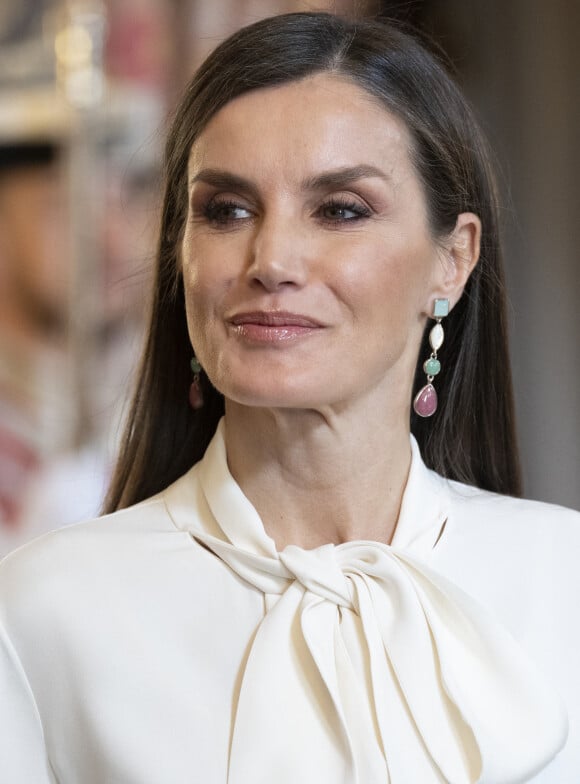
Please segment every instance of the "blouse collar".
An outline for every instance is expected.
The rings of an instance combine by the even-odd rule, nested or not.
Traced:
[[[258,514],[228,471],[223,420],[202,461],[163,494],[168,510],[178,528],[186,530],[250,586],[264,593],[266,611],[248,647],[231,735],[228,784],[274,780],[312,784],[366,784],[371,781],[465,784],[512,784],[526,780],[547,765],[565,742],[568,727],[564,709],[527,655],[484,607],[430,566],[427,557],[439,537],[450,508],[447,482],[426,468],[413,439],[411,466],[392,545],[360,540],[306,550],[291,544],[278,553]]]
[[[195,532],[201,528],[210,533],[216,533],[216,520],[224,538],[239,548],[270,557],[276,557],[277,552],[274,540],[267,534],[256,510],[233,478],[228,467],[225,440],[225,419],[222,418],[203,459],[164,492],[164,497],[174,521],[180,529]],[[393,547],[410,550],[424,558],[437,542],[450,511],[450,497],[448,481],[424,465],[416,439],[411,435],[411,463],[392,543]],[[192,491],[197,480],[203,487],[203,494],[209,508],[200,517],[191,515]]]

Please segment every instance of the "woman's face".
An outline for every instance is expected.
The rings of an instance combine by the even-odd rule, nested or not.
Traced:
[[[189,164],[189,208],[181,255],[185,285],[187,317],[192,347],[212,382],[229,399],[252,406],[311,408],[340,407],[365,398],[408,407],[419,342],[435,296],[446,296],[444,251],[430,236],[425,198],[410,156],[411,141],[405,125],[364,91],[345,79],[322,73],[292,84],[251,92],[230,102],[214,116],[192,148]]]

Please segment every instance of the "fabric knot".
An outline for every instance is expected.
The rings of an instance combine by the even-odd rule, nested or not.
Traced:
[[[313,550],[305,550],[297,546],[289,545],[279,554],[280,561],[296,580],[308,591],[335,604],[349,609],[353,609],[354,588],[351,581],[337,560],[336,546],[329,544]]]
[[[446,781],[452,784],[509,784],[540,768],[566,738],[566,719],[558,700],[514,642],[488,613],[465,593],[410,554],[377,542],[359,541],[307,550],[291,545],[273,557],[251,553],[202,532],[194,537],[215,553],[243,579],[260,590],[281,597],[265,615],[253,639],[240,692],[230,756],[229,784],[245,784],[248,769],[263,771],[253,779],[264,783],[282,753],[287,738],[298,733],[309,764],[324,747],[325,770],[316,770],[308,781],[329,780],[356,782]],[[338,606],[353,610],[360,622],[370,673],[368,709],[359,701],[362,683],[352,665],[340,628],[353,622],[335,612]],[[268,754],[263,762],[255,746],[269,736]],[[304,780],[299,761],[284,781]],[[410,754],[399,756],[400,738]],[[336,771],[328,773],[328,759],[336,761]],[[330,717],[328,725],[320,721],[321,714]],[[526,739],[534,738],[533,755]],[[301,716],[300,728],[296,727],[295,716]]]
[[[309,550],[290,545],[280,553],[266,533],[261,518],[229,474],[222,423],[197,472],[212,519],[212,533],[200,526],[190,528],[192,535],[252,587],[277,600],[264,603],[265,612],[249,643],[240,685],[230,744],[228,784],[267,784],[274,773],[278,784],[322,784],[406,783],[505,784],[527,781],[546,764],[564,744],[568,725],[559,699],[526,655],[488,610],[429,565],[430,547],[424,548],[419,535],[403,544],[356,541]],[[413,441],[414,456],[401,514],[414,531],[440,531],[447,514],[445,500],[431,492],[431,480]],[[418,499],[417,505],[409,507],[408,498]]]

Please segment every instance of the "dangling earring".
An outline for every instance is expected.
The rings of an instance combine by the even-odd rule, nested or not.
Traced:
[[[427,377],[427,383],[416,395],[413,402],[414,411],[421,417],[431,417],[437,409],[438,400],[436,391],[432,383],[435,376],[441,371],[441,364],[437,357],[437,352],[444,342],[444,332],[441,322],[442,318],[447,316],[449,312],[449,299],[434,299],[433,317],[437,322],[430,331],[429,340],[432,350],[430,357],[423,363],[423,370]]]
[[[189,402],[192,409],[197,410],[203,407],[204,403],[203,394],[200,382],[200,373],[202,369],[201,365],[195,355],[190,362],[191,369],[194,375],[193,380],[190,386],[189,395]]]

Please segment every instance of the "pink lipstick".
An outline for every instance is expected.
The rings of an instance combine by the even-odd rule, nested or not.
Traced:
[[[300,338],[311,334],[323,328],[320,322],[305,315],[281,311],[253,311],[234,314],[229,318],[229,322],[239,337],[254,343],[271,344],[282,343]]]

